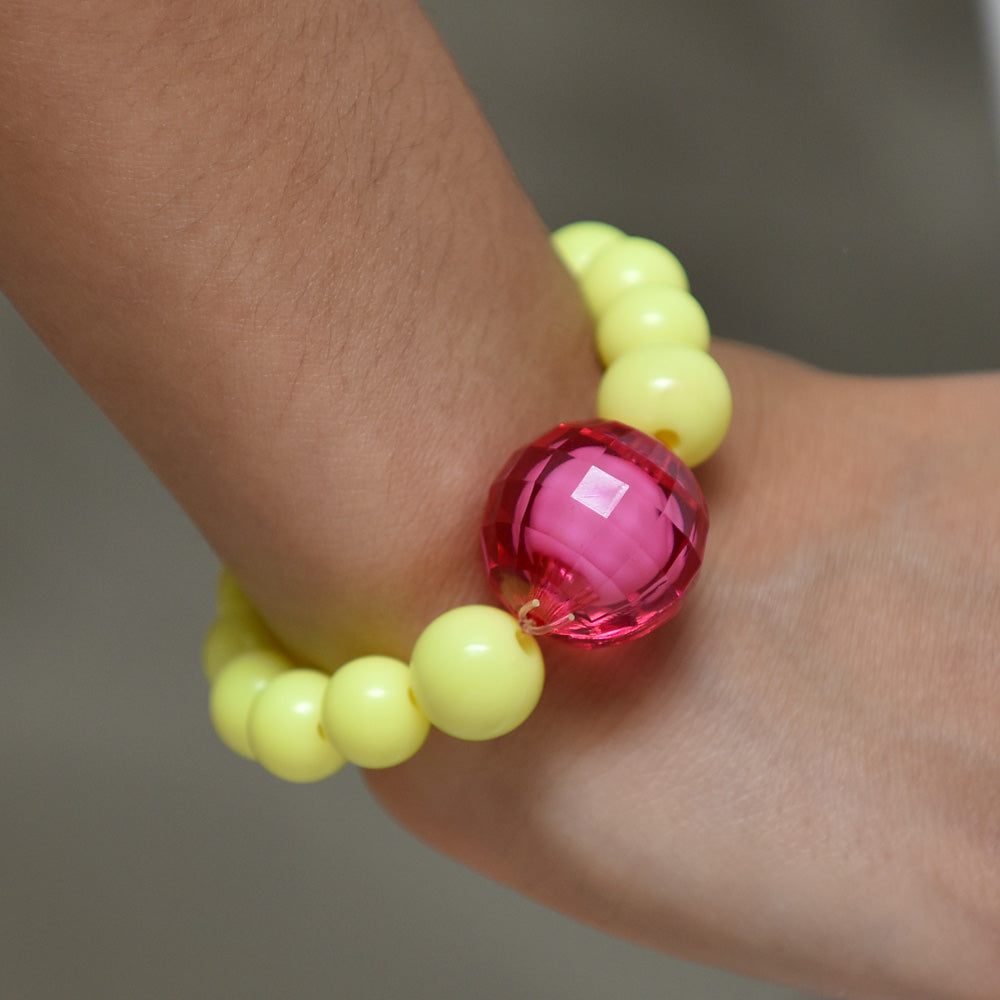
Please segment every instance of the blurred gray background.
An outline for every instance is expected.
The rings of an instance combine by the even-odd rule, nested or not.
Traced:
[[[646,952],[578,926],[440,858],[396,829],[368,799],[355,773],[306,790],[270,780],[220,747],[210,730],[197,651],[209,617],[216,562],[184,516],[106,421],[37,344],[10,307],[0,302],[0,657],[0,999],[31,998],[340,998],[613,1000],[806,997]],[[547,223],[597,217],[666,242],[683,260],[717,334],[755,342],[844,371],[911,373],[1000,367],[1000,203],[990,100],[976,5],[902,0],[709,2],[517,0],[490,5],[434,0],[427,5]]]

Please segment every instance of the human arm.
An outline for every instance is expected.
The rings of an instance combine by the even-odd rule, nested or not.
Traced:
[[[38,116],[38,85],[62,94],[47,146],[37,116],[4,165],[12,227],[2,274],[20,308],[145,453],[288,639],[332,662],[344,652],[401,649],[436,610],[483,596],[474,548],[482,490],[508,452],[554,422],[590,413],[596,376],[578,304],[472,104],[413,8],[385,4],[381,24],[331,31],[324,49],[367,52],[363,68],[343,66],[347,78],[392,82],[382,103],[392,165],[376,199],[370,158],[356,161],[356,204],[342,195],[353,149],[371,142],[370,127],[350,138],[351,115],[328,113],[338,62],[308,85],[302,62],[324,36],[243,23],[236,8],[196,9],[163,40],[137,47],[141,26],[116,36],[148,87],[123,74],[140,121],[113,130],[110,157],[101,150],[122,110],[104,80],[124,78],[112,51],[101,68],[93,25],[47,25],[34,65],[19,64],[23,108]],[[438,739],[410,766],[377,777],[376,790],[396,813],[442,848],[589,921],[658,947],[771,977],[862,995],[989,995],[997,879],[989,839],[996,699],[989,675],[996,647],[995,463],[990,464],[997,384],[990,378],[907,384],[835,378],[763,354],[718,345],[739,407],[731,439],[703,478],[714,515],[707,566],[687,612],[656,640],[622,652],[625,677],[609,685],[593,675],[614,657],[549,655],[550,685],[538,714],[523,732],[484,748]],[[315,122],[327,179],[297,187],[297,211],[278,211],[303,142],[284,147],[279,135],[308,136]],[[190,66],[216,18],[228,13],[226,58]],[[432,143],[406,95],[423,94],[430,80],[441,104]],[[420,70],[405,84],[372,70],[387,63],[374,35]],[[443,512],[432,525],[414,515],[414,485],[428,509]],[[337,329],[364,332],[336,357]],[[157,6],[114,5],[143,22]],[[965,634],[978,636],[968,658],[954,664]],[[274,114],[255,123],[247,110],[275,102]],[[371,225],[366,208],[401,227]],[[266,54],[286,67],[266,75]]]
[[[334,662],[375,642],[405,655],[419,625],[479,577],[466,563],[479,514],[479,492],[497,460],[542,427],[589,412],[597,368],[584,343],[586,321],[573,289],[475,105],[418,8],[407,3],[198,4],[110,2],[9,6],[3,39],[3,227],[0,274],[5,292],[46,343],[137,447],[288,639],[315,658]],[[374,507],[385,521],[366,529]]]

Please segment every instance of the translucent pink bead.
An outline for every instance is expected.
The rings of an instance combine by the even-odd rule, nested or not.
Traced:
[[[620,423],[599,421],[561,425],[513,455],[491,488],[482,531],[482,544],[490,583],[504,605],[519,618],[525,631],[538,635],[551,634],[588,646],[619,642],[645,634],[675,614],[682,596],[700,569],[708,523],[705,502],[692,472],[660,442]]]

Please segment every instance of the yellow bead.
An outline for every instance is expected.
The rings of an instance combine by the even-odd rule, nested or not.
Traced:
[[[236,614],[223,614],[212,623],[204,641],[202,649],[202,662],[206,679],[211,683],[227,663],[235,657],[249,650],[275,648],[275,640],[260,618],[256,614],[248,615]]]
[[[431,724],[413,698],[410,688],[410,670],[406,663],[386,656],[370,655],[351,661],[337,670],[327,686],[323,701],[321,716],[323,728],[329,740],[348,761],[365,768],[387,768],[401,763],[414,755],[426,739]]]
[[[230,570],[226,567],[222,567],[219,574],[216,590],[216,607],[220,616],[227,615],[254,617],[256,612],[242,587]]]
[[[655,343],[680,344],[707,351],[710,340],[709,324],[704,311],[696,299],[683,289],[663,284],[646,284],[629,289],[615,299],[600,317],[596,330],[596,341],[599,354],[605,367],[630,350]]]
[[[412,688],[418,703],[433,724],[450,735],[467,740],[485,740],[500,736],[519,726],[530,714],[540,697],[544,681],[544,664],[537,642],[521,630],[515,618],[495,607],[475,605],[456,608],[435,619],[418,638],[411,657]]]
[[[677,258],[671,252],[655,241],[639,237],[627,237],[609,244],[596,253],[580,277],[580,289],[593,317],[598,319],[616,298],[632,287],[653,283],[664,284],[688,290],[688,279]]]
[[[571,274],[577,279],[599,250],[607,245],[626,236],[621,230],[607,223],[592,221],[581,221],[566,225],[555,231],[551,237],[552,245]]]
[[[258,694],[276,677],[293,666],[286,658],[273,651],[251,651],[235,657],[222,668],[212,685],[209,702],[211,720],[220,739],[233,751],[251,760],[254,756],[247,737],[247,722],[251,706]]]
[[[326,739],[321,728],[321,707],[329,676],[317,670],[298,668],[284,673],[272,680],[255,698],[250,708],[247,728],[248,742],[255,758],[271,773],[287,781],[300,783],[318,781],[334,773],[346,762],[343,757]]]
[[[720,367],[707,353],[691,347],[659,344],[636,349],[618,358],[605,372],[598,389],[597,412],[603,418],[622,422],[658,438],[690,466],[696,466],[712,455],[726,435],[732,414],[732,398],[728,383]]]

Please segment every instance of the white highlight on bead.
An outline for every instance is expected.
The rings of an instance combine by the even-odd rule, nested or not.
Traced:
[[[629,488],[629,484],[623,482],[604,470],[592,465],[571,495],[571,497],[606,520],[613,513]]]

